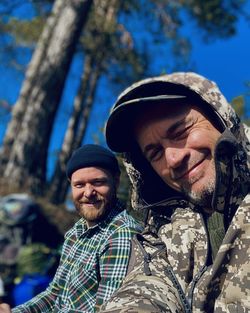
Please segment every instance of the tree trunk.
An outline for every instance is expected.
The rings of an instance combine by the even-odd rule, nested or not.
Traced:
[[[16,104],[18,114],[15,113],[15,119],[18,123],[14,121],[10,127],[6,136],[12,140],[5,140],[3,151],[7,151],[9,155],[8,162],[4,171],[4,175],[5,181],[11,185],[21,189],[24,185],[33,193],[40,194],[43,188],[46,177],[46,167],[48,148],[50,138],[55,116],[58,108],[64,85],[78,40],[84,24],[85,24],[92,0],[56,0],[52,14],[47,23],[31,62],[22,88],[22,92]],[[14,144],[13,145],[10,152],[10,144]]]
[[[86,132],[90,115],[94,102],[95,90],[96,92],[97,85],[100,75],[100,70],[98,66],[93,70],[91,78],[89,91],[84,108],[82,113],[82,117],[77,134],[76,138],[75,138],[73,147],[72,151],[80,147]]]
[[[110,26],[117,13],[117,0],[100,0],[95,3],[95,15],[94,19],[98,21],[101,26],[101,30],[97,29],[94,30],[95,36],[95,44],[93,50],[86,54],[85,66],[84,71],[86,78],[82,80],[74,105],[74,110],[68,126],[61,152],[60,152],[53,176],[50,185],[48,193],[48,197],[52,203],[56,204],[63,203],[66,198],[69,185],[65,174],[66,164],[72,152],[80,146],[86,131],[90,113],[93,105],[94,97],[98,80],[103,70],[103,66],[105,62],[109,47],[108,43],[110,35]],[[89,89],[87,93],[86,87]]]
[[[0,156],[1,163],[0,170],[1,176],[4,172],[5,166],[8,162],[10,155],[12,146],[21,128],[22,123],[27,107],[29,94],[31,93],[37,74],[41,65],[46,56],[48,45],[57,21],[57,17],[60,13],[64,4],[63,5],[63,1],[57,1],[54,6],[52,12],[51,16],[49,17],[45,27],[37,44],[36,50],[33,54],[32,59],[26,72],[24,83],[23,83],[18,100],[13,107],[12,112],[12,116],[11,120],[8,125],[7,130],[3,142],[3,146],[1,147]]]
[[[52,179],[50,183],[50,187],[48,191],[48,197],[51,203],[58,204],[64,202],[66,198],[68,189],[68,182],[65,173],[66,168],[66,164],[70,157],[73,150],[77,149],[81,144],[82,139],[84,135],[81,135],[81,139],[79,143],[79,132],[82,132],[82,124],[86,125],[88,118],[85,113],[87,109],[89,111],[93,104],[93,99],[96,89],[98,79],[99,75],[98,76],[99,70],[93,66],[92,61],[90,55],[85,57],[84,71],[77,95],[74,102],[74,109],[71,117],[69,121],[62,148],[60,152]]]

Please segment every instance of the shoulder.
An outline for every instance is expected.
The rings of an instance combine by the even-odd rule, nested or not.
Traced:
[[[128,213],[126,209],[124,209],[114,217],[110,224],[110,227],[113,228],[119,229],[122,228],[135,229],[139,231],[143,230],[141,225],[133,216]]]
[[[77,230],[80,226],[82,229],[83,221],[84,221],[82,217],[81,219],[76,222],[65,234],[64,237],[65,241],[67,239],[69,239],[76,236]]]
[[[110,221],[103,230],[107,239],[116,238],[131,239],[135,233],[141,232],[142,231],[142,227],[140,223],[133,218],[126,210],[123,210],[118,212]]]

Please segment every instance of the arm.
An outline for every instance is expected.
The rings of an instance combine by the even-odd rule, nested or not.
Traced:
[[[99,312],[112,313],[117,313],[121,312],[126,313],[136,313],[143,312],[148,313],[157,312],[172,313],[181,312],[190,312],[184,310],[182,306],[183,305],[177,288],[167,270],[169,267],[169,262],[166,255],[166,250],[163,246],[159,248],[159,246],[151,246],[149,241],[147,241],[147,246],[143,246],[135,237],[132,241],[132,253],[130,258],[129,267],[131,270],[123,281],[122,285],[101,307]],[[150,258],[145,258],[147,252],[149,257]],[[153,243],[154,238],[151,238]]]
[[[4,303],[0,304],[0,313],[39,313],[43,312],[44,313],[48,312],[52,312],[54,304],[55,298],[53,295],[53,291],[51,294],[50,289],[53,290],[53,286],[49,286],[45,291],[41,293],[37,296],[23,304],[16,307],[11,310],[10,306],[8,304]]]
[[[131,249],[131,239],[135,232],[128,227],[120,227],[111,235],[106,244],[100,256],[99,262],[100,280],[98,289],[96,297],[96,306],[97,308],[105,301],[110,298],[114,291],[120,287],[121,283],[127,272],[128,263]]]
[[[43,312],[44,313],[48,312],[52,312],[54,307],[58,289],[54,277],[54,279],[48,288],[43,292],[39,294],[30,300],[21,305],[18,306],[12,309],[11,313],[39,313]]]

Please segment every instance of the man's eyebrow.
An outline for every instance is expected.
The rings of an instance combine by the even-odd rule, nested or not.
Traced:
[[[95,177],[89,180],[88,182],[93,183],[100,181],[107,181],[108,178],[103,176],[99,176],[101,177]],[[80,179],[72,180],[72,183],[75,184],[83,183],[83,179],[79,178]],[[84,183],[86,183],[85,180]]]
[[[76,180],[71,179],[71,183],[74,184],[78,184],[82,182],[81,179],[74,179]]]
[[[183,117],[183,118],[177,121],[167,129],[166,134],[167,136],[173,134],[178,128],[179,127],[188,122],[187,118],[185,117]]]
[[[91,181],[95,182],[96,181],[105,181],[109,178],[103,176],[101,177],[97,177],[92,179]]]

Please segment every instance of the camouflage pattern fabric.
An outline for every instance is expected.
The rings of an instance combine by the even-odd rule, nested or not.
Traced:
[[[164,210],[159,211],[156,204],[147,205],[151,211],[146,229],[143,234],[137,236],[133,241],[133,247],[129,268],[129,272],[120,289],[116,291],[109,301],[101,307],[100,312],[128,312],[132,313],[147,312],[165,312],[178,313],[183,312],[206,313],[241,313],[250,312],[250,198],[249,191],[250,173],[249,169],[250,161],[250,132],[248,127],[241,122],[214,82],[194,73],[174,73],[144,80],[134,84],[123,92],[118,99],[115,106],[122,102],[123,98],[139,86],[146,85],[152,82],[166,82],[167,89],[171,85],[184,87],[199,95],[214,111],[223,121],[225,128],[217,144],[215,153],[216,171],[216,185],[212,208],[224,215],[225,227],[226,232],[218,251],[212,262],[208,263],[209,247],[209,238],[202,208],[178,199],[164,200]],[[124,162],[133,187],[132,206],[136,208],[146,207],[142,185],[151,183],[143,171],[135,165],[133,153],[125,153]],[[164,217],[164,212],[171,211],[171,216]]]

